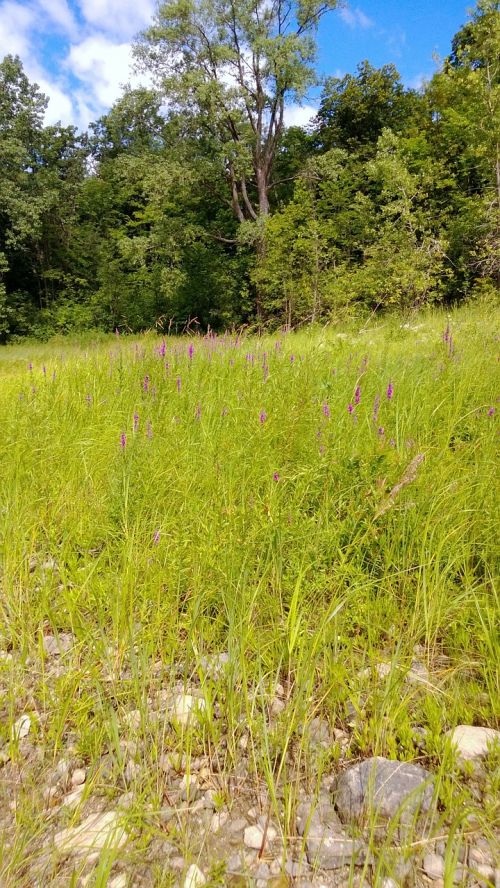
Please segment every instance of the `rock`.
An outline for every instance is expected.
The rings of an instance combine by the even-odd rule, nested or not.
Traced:
[[[181,800],[191,802],[195,801],[199,794],[199,782],[197,776],[193,774],[186,774],[181,778],[180,786]]]
[[[485,727],[460,725],[447,732],[447,735],[450,739],[457,752],[459,759],[466,760],[473,760],[484,757],[488,754],[489,748],[495,744],[500,744],[500,731]]]
[[[397,882],[393,879],[388,877],[381,879],[379,888],[399,888],[399,886]]]
[[[269,711],[272,716],[276,716],[280,714],[285,708],[285,703],[283,700],[276,696],[271,702]]]
[[[420,766],[409,763],[390,760],[380,757],[374,757],[358,764],[340,774],[336,781],[334,791],[334,803],[343,822],[360,821],[374,810],[382,820],[389,820],[399,814],[402,821],[411,820],[418,809],[424,812],[429,810],[433,794],[433,779],[430,773]]]
[[[183,726],[187,725],[196,715],[206,710],[206,703],[204,699],[200,698],[196,698],[189,694],[181,694],[176,696],[170,713],[173,720]]]
[[[124,828],[120,826],[120,818],[117,812],[109,811],[101,814],[94,814],[88,817],[77,827],[71,827],[63,830],[55,835],[54,843],[57,850],[66,855],[80,855],[100,851],[106,848],[118,849],[127,841],[127,835]]]
[[[108,881],[108,888],[127,888],[128,881],[126,876],[123,872]]]
[[[239,818],[229,823],[229,828],[230,832],[235,833],[243,831],[247,826],[248,824],[245,818]]]
[[[254,879],[262,879],[269,880],[271,873],[269,867],[265,862],[260,862],[253,874]]]
[[[0,651],[0,665],[6,665],[10,664],[13,660],[12,654],[8,652],[1,650]]]
[[[80,786],[85,783],[86,779],[86,773],[85,769],[78,768],[74,770],[71,776],[71,782],[72,786],[77,787],[75,786]]]
[[[135,731],[139,729],[141,725],[141,714],[140,710],[136,709],[130,711],[125,714],[123,718],[123,722],[130,728]]]
[[[69,793],[63,798],[61,803],[63,807],[70,808],[76,808],[82,799],[85,787],[83,785],[79,786],[73,791]]]
[[[423,868],[426,874],[430,879],[435,880],[441,879],[444,875],[445,865],[444,859],[439,855],[430,852],[429,854],[425,855],[423,861]]]
[[[70,633],[59,633],[57,636],[47,635],[43,637],[43,648],[46,655],[50,657],[61,656],[68,652],[74,644],[74,636]]]
[[[210,830],[215,833],[219,831],[225,824],[229,818],[229,813],[226,811],[221,811],[221,812],[213,814],[210,823]]]
[[[201,657],[200,662],[201,668],[206,676],[214,680],[219,679],[227,671],[230,660],[228,652],[222,652],[217,654],[209,655]]]
[[[248,826],[244,832],[244,844],[248,847],[259,851],[262,847],[264,842],[271,842],[277,837],[277,830],[269,824],[264,841],[264,828],[258,824],[254,826]]]
[[[366,850],[361,840],[353,840],[344,831],[340,820],[331,804],[327,803],[319,804],[315,809],[312,802],[308,800],[300,804],[297,811],[297,827],[299,834],[306,837],[305,845],[308,861],[313,866],[317,866],[328,870],[337,869],[350,865],[353,858],[359,863],[363,862],[366,856]]]
[[[24,738],[29,734],[31,727],[31,719],[29,715],[25,714],[20,717],[15,723],[13,728],[12,733],[13,740],[18,741]]]
[[[199,888],[207,883],[206,877],[196,864],[192,864],[189,868],[186,875],[184,882],[184,888]]]

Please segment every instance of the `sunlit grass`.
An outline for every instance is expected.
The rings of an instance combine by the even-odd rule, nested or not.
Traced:
[[[445,760],[444,732],[459,722],[494,725],[498,717],[497,574],[498,499],[494,480],[499,408],[498,325],[476,308],[460,310],[449,320],[454,342],[450,348],[444,315],[430,314],[404,329],[395,320],[341,334],[332,329],[260,339],[113,339],[93,345],[64,343],[4,348],[0,354],[0,437],[1,649],[14,655],[12,662],[0,664],[2,719],[0,739],[15,758],[12,725],[23,711],[35,713],[33,731],[44,750],[44,762],[56,761],[68,740],[94,773],[88,792],[100,786],[99,761],[110,753],[119,772],[125,767],[119,741],[139,737],[145,741],[147,768],[136,785],[135,824],[147,833],[152,827],[145,806],[160,807],[164,781],[158,762],[166,750],[219,756],[222,793],[232,794],[224,779],[237,767],[243,736],[254,781],[265,784],[277,811],[279,787],[285,786],[283,827],[290,830],[298,784],[318,787],[323,772],[334,770],[340,751],[332,746],[321,763],[311,760],[307,744],[308,725],[318,716],[349,733],[351,757],[375,754],[419,760],[437,772]],[[176,680],[201,682],[207,706],[199,726],[181,734],[149,718],[150,700]],[[10,879],[43,828],[43,805],[36,793],[18,808],[17,839],[2,863]],[[42,635],[71,632],[76,639],[59,677],[48,680]],[[228,650],[230,666],[216,682],[204,676],[202,656]],[[416,685],[403,680],[415,657],[429,669],[429,680]],[[277,683],[284,687],[285,710],[268,718]],[[390,662],[390,674],[379,678],[375,665]],[[130,728],[125,716],[139,709],[139,722]],[[454,795],[442,774],[449,809]]]

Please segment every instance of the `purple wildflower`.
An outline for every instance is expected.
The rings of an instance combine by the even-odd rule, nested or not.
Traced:
[[[445,343],[449,341],[450,333],[450,329],[449,322],[443,334],[443,340]]]
[[[122,450],[124,451],[126,447],[127,442],[127,438],[125,432],[122,432],[120,438],[120,445]]]
[[[194,346],[191,342],[188,349],[189,360],[191,361],[193,357],[194,351]]]
[[[153,537],[153,541],[154,545],[158,545],[158,544],[160,540],[160,532],[158,528],[157,530],[155,530]]]
[[[31,373],[33,369],[33,365],[31,361],[30,361],[28,365],[28,368]]]
[[[182,377],[178,376],[176,382],[177,387],[177,391],[180,392],[181,390],[181,378]]]
[[[378,429],[378,434],[380,437],[384,436],[385,432],[384,427],[380,426]]]
[[[376,424],[378,417],[380,405],[380,396],[378,393],[375,397],[374,401],[373,410],[373,416],[372,416],[374,424]]]
[[[290,355],[290,363],[293,364],[295,360],[295,356],[293,355],[294,354]]]
[[[352,403],[349,403],[347,408],[349,413],[352,414],[353,414],[354,410],[354,407]]]
[[[136,413],[134,413],[133,420],[133,429],[135,433],[138,429],[139,425],[139,415]]]
[[[152,439],[153,435],[151,420],[147,420],[146,427],[146,435],[148,439]]]
[[[322,407],[323,414],[328,420],[331,416],[331,412],[328,404],[325,400]]]
[[[149,375],[144,376],[143,385],[143,389],[146,394],[149,391],[150,379]]]
[[[357,385],[355,392],[354,402],[357,406],[360,402],[361,398],[361,389],[359,385]]]
[[[487,415],[490,417],[494,415],[495,413],[495,409],[492,405],[488,410]]]
[[[394,388],[392,382],[389,382],[386,393],[387,400],[391,400],[393,396]]]
[[[162,358],[165,357],[166,349],[166,344],[164,339],[161,344],[159,349],[159,353]]]
[[[265,410],[262,410],[259,417],[261,425],[262,425],[266,422],[267,418],[267,414]]]
[[[276,470],[273,475],[273,479],[276,483],[277,482],[280,480],[280,476],[278,472]]]

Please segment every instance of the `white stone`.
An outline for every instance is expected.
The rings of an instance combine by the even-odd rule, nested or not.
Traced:
[[[248,826],[244,832],[244,844],[248,847],[259,851],[263,845],[264,839],[264,830],[259,824],[254,826]],[[265,841],[270,842],[276,838],[277,833],[273,826],[268,826]]]
[[[29,734],[31,727],[31,720],[30,716],[25,714],[20,717],[15,723],[13,730],[13,740],[19,740],[25,738]]]
[[[225,824],[229,818],[229,813],[226,811],[220,811],[222,812],[214,813],[212,816],[210,824],[210,828],[213,833],[218,832]]]
[[[102,814],[95,814],[88,817],[77,827],[71,827],[63,830],[55,835],[54,840],[56,849],[67,855],[78,855],[90,852],[98,852],[106,848],[119,848],[127,841],[127,835],[124,829],[120,825],[120,815],[114,811],[109,811]]]
[[[78,786],[75,790],[67,794],[63,799],[61,803],[63,807],[70,808],[76,808],[82,799],[85,787],[83,786]]]
[[[9,653],[2,650],[0,650],[0,664],[7,664],[11,663],[13,659],[12,654]]]
[[[199,888],[207,883],[206,877],[196,864],[192,864],[189,868],[187,872],[186,877],[184,881],[184,888]]]
[[[46,655],[50,657],[56,656],[60,656],[68,652],[74,643],[74,636],[70,633],[60,633],[56,636],[47,635],[43,637],[43,648]]]
[[[181,694],[176,696],[173,705],[171,713],[173,720],[178,722],[181,725],[187,725],[193,716],[206,710],[206,703],[204,699],[200,698],[196,698],[189,694]]]
[[[423,869],[430,879],[435,880],[441,879],[444,873],[445,865],[444,860],[440,855],[429,853],[423,858]]]
[[[500,732],[491,728],[475,726],[459,725],[446,734],[451,740],[452,745],[456,748],[459,758],[466,760],[472,760],[486,756],[490,747],[495,743],[500,744]]]
[[[86,773],[85,769],[79,768],[73,771],[71,778],[71,782],[72,786],[77,787],[75,786],[80,786],[85,783],[86,779]]]
[[[123,872],[113,878],[108,882],[108,888],[127,888],[127,877]]]

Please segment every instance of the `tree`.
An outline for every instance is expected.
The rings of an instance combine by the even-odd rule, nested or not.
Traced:
[[[368,155],[375,153],[378,139],[385,127],[397,132],[407,130],[413,121],[417,122],[423,108],[422,98],[413,90],[405,90],[395,65],[389,64],[377,69],[365,61],[358,65],[357,75],[348,74],[341,78],[329,78],[326,82],[316,120],[315,142],[319,149],[325,151],[336,147]]]
[[[154,75],[170,106],[192,119],[194,129],[208,138],[224,172],[229,188],[228,201],[237,220],[255,222],[269,213],[274,164],[284,127],[284,111],[287,100],[300,101],[316,79],[314,70],[315,48],[314,33],[323,14],[336,6],[336,0],[169,0],[160,4],[154,24],[143,33],[135,49],[139,62]]]

